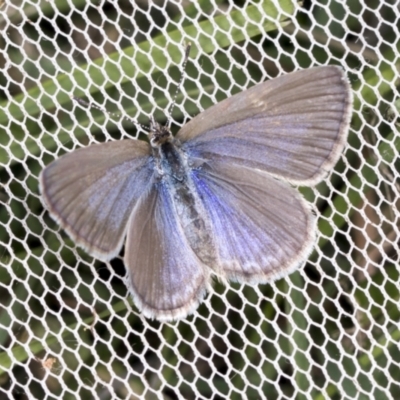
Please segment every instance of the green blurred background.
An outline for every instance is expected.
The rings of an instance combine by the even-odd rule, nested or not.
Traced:
[[[24,1],[1,4],[0,70],[0,305],[0,399],[146,398],[319,399],[382,399],[399,398],[399,234],[398,106],[399,4],[395,1],[307,1],[297,4],[288,0],[244,2],[210,1],[189,2],[141,1],[92,2],[76,0],[32,3]],[[177,323],[164,324],[142,318],[130,300],[124,280],[125,270],[120,256],[107,265],[93,259],[74,245],[41,206],[37,179],[44,166],[67,151],[93,142],[140,136],[144,131],[128,121],[112,118],[98,110],[82,108],[71,100],[71,95],[95,102],[111,112],[122,113],[147,126],[152,114],[160,124],[166,122],[168,110],[181,75],[184,43],[193,43],[183,86],[172,114],[174,132],[193,116],[224,98],[262,81],[298,69],[327,64],[342,65],[349,77],[354,95],[354,109],[348,146],[330,178],[315,188],[299,188],[317,210],[320,235],[314,252],[302,269],[270,285],[252,286],[215,283],[213,291],[195,314]]]

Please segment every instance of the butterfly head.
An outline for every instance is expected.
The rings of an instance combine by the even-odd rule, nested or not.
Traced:
[[[154,121],[153,117],[150,126],[150,143],[153,148],[157,148],[164,144],[165,143],[170,142],[174,139],[171,132],[167,126],[163,126]]]

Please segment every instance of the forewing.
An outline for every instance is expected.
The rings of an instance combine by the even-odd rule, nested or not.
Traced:
[[[182,318],[194,311],[204,296],[209,282],[209,273],[196,256],[187,241],[177,218],[170,193],[161,181],[152,187],[140,200],[134,210],[129,225],[125,253],[125,264],[129,273],[129,281],[127,285],[130,289],[135,303],[145,316],[162,320],[170,320]]]
[[[219,162],[209,162],[193,172],[193,180],[210,218],[219,256],[227,278],[252,284],[263,283],[283,276],[291,272],[305,260],[311,251],[315,240],[315,218],[309,206],[295,189],[265,173],[255,170]]]
[[[177,136],[190,156],[208,160],[216,157],[226,162],[263,170],[298,184],[314,184],[324,177],[327,171],[332,168],[337,161],[346,142],[351,112],[352,99],[348,82],[342,70],[336,66],[313,68],[288,74],[257,85],[245,91],[223,101],[201,113],[193,119],[178,132]]]
[[[143,141],[133,140],[123,140],[94,145],[74,151],[54,161],[43,170],[40,177],[41,194],[45,205],[54,219],[60,224],[76,243],[84,248],[91,254],[101,259],[107,260],[116,256],[122,247],[127,227],[127,223],[135,204],[152,180],[153,174],[153,168],[151,162],[149,145]]]

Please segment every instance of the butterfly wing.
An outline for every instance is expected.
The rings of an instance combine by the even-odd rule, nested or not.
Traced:
[[[126,232],[128,221],[135,204],[152,180],[153,174],[153,168],[151,162],[149,145],[143,141],[133,140],[124,140],[94,145],[74,151],[54,161],[42,171],[40,178],[41,193],[44,203],[51,215],[65,230],[76,243],[98,258],[105,260],[115,257],[121,249]]]
[[[347,140],[347,133],[351,112],[351,94],[347,80],[342,70],[336,66],[313,68],[288,74],[262,83],[223,101],[196,116],[178,132],[177,136],[190,156],[205,159],[217,158],[226,162],[263,170],[294,183],[310,185],[318,182],[337,161]]]
[[[135,303],[145,316],[162,320],[169,320],[181,318],[194,311],[204,296],[209,283],[209,272],[201,263],[189,245],[182,228],[177,218],[170,191],[163,181],[159,181],[141,197],[134,210],[129,223],[125,253],[125,264],[129,272],[129,279],[128,286],[132,293]]]
[[[226,278],[252,284],[262,283],[281,277],[294,270],[311,252],[315,239],[315,218],[309,206],[298,192],[287,183],[278,180],[266,173],[233,164],[228,166],[225,162],[211,161],[193,171],[192,176],[196,189],[209,215],[222,269],[226,273]]]

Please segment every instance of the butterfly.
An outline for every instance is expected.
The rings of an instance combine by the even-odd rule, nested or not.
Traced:
[[[291,184],[311,186],[321,181],[337,162],[346,143],[352,107],[352,96],[347,78],[339,67],[325,66],[295,72],[264,82],[224,100],[196,116],[173,137],[169,128],[151,120],[148,142],[132,139],[96,144],[73,151],[52,162],[40,174],[40,189],[44,205],[52,216],[78,245],[100,260],[109,260],[117,256],[125,243],[124,257],[129,288],[136,306],[147,317],[165,321],[183,318],[194,312],[210,289],[213,277],[250,284],[266,283],[291,273],[305,261],[313,248],[316,236],[316,219],[311,206]]]

